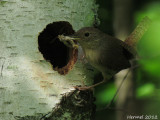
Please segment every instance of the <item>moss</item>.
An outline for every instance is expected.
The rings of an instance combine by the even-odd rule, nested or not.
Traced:
[[[55,106],[57,107],[55,107],[49,117],[47,113],[47,117],[45,116],[44,115],[43,120],[75,120],[94,120],[95,112],[96,108],[94,104],[95,98],[93,96],[93,92],[89,90],[85,91],[80,91],[76,90],[69,93],[65,94],[64,94],[62,98],[60,103]]]

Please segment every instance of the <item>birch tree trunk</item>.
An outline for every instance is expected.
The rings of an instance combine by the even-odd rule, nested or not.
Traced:
[[[83,120],[90,120],[94,113],[93,99],[92,92],[84,92],[74,91],[73,86],[78,85],[82,85],[82,81],[85,81],[85,84],[88,85],[92,84],[94,75],[96,71],[90,69],[90,66],[84,65],[78,60],[75,65],[76,58],[73,54],[67,58],[62,56],[62,60],[65,59],[69,59],[66,64],[58,68],[52,63],[51,65],[51,61],[44,59],[45,55],[39,51],[41,47],[39,43],[38,38],[39,34],[42,33],[48,24],[59,21],[66,21],[72,25],[74,30],[77,30],[85,26],[92,26],[94,19],[94,13],[92,9],[96,9],[96,6],[94,0],[23,0],[1,0],[0,3],[0,72],[0,120],[39,120],[40,118],[45,119],[64,120],[62,119]],[[66,68],[69,63],[73,63],[72,64],[71,68],[62,76],[64,67],[66,71]],[[72,61],[72,57],[75,57],[74,63]],[[59,68],[62,71],[57,72]],[[79,104],[73,103],[78,101]],[[58,26],[59,30],[62,27]],[[89,105],[88,102],[92,102]],[[75,110],[80,110],[78,112]],[[59,52],[58,50],[55,52]]]

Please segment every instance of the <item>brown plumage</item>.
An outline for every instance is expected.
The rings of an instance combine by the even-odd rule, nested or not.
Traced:
[[[118,72],[123,69],[129,68],[131,65],[129,61],[131,59],[135,56],[134,55],[132,52],[133,51],[132,48],[122,41],[114,37],[108,35],[95,28],[91,27],[85,27],[76,32],[72,37],[77,38],[78,43],[81,45],[84,51],[85,55],[86,58],[91,65],[101,72],[104,78],[105,79],[101,82],[92,86],[86,87],[75,87],[81,90],[83,90],[91,88],[96,86],[108,80],[114,75]]]

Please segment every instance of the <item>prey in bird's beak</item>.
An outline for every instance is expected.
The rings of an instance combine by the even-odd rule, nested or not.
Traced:
[[[73,35],[70,36],[58,35],[59,40],[64,43],[67,47],[74,48],[78,49],[78,44],[77,46],[76,41],[80,39],[80,38],[77,37]]]

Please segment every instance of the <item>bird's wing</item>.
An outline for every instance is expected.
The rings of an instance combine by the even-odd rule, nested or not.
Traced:
[[[120,40],[118,40],[118,41],[121,47],[122,46],[123,47],[123,51],[125,56],[129,59],[130,59],[134,58],[137,54],[136,49],[135,51],[135,47],[134,49],[133,47],[128,45],[124,42]]]
[[[116,71],[121,71],[119,70],[125,69],[131,66],[129,60],[130,59],[132,58],[132,53],[130,53],[127,49],[127,45],[123,44],[124,43],[119,40],[120,39],[114,39],[116,38],[112,39],[112,38],[109,40],[105,40],[104,38],[104,41],[101,47],[100,48],[101,53],[98,61],[103,65],[106,66],[106,67]]]

